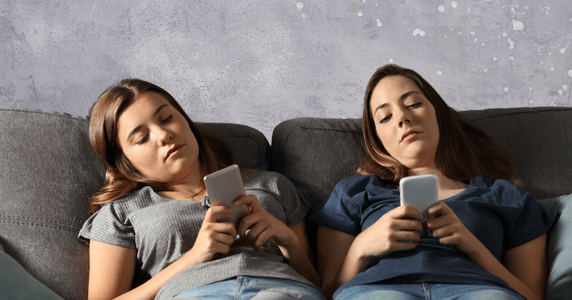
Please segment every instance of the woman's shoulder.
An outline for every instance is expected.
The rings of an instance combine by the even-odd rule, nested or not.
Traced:
[[[111,213],[116,215],[125,217],[132,212],[152,205],[161,200],[161,199],[150,186],[146,186],[140,189],[132,191],[118,199],[108,203],[102,206],[98,213]]]
[[[531,193],[527,191],[520,187],[516,184],[504,179],[494,179],[475,176],[470,179],[470,186],[473,188],[482,192],[482,194],[488,194],[504,200],[514,198],[524,198],[533,197]]]
[[[373,189],[381,191],[389,191],[397,188],[397,184],[391,182],[383,179],[376,175],[371,174],[369,175],[355,175],[344,178],[339,181],[336,185],[336,189],[361,191],[364,190],[371,190]]]
[[[470,186],[483,188],[494,189],[507,189],[514,190],[521,189],[519,186],[507,180],[503,179],[495,179],[487,178],[479,176],[475,176],[470,178]]]
[[[280,207],[286,214],[286,224],[294,224],[303,218],[309,209],[310,205],[296,187],[291,183],[289,179],[282,174],[270,171],[261,171],[242,175],[246,193],[256,195],[261,205],[267,210],[271,211]]]
[[[242,175],[244,184],[245,190],[263,190],[271,192],[279,192],[283,189],[289,189],[294,188],[294,186],[289,179],[285,176],[283,174],[271,171],[257,171]]]
[[[287,178],[282,174],[274,171],[260,170],[254,170],[254,171],[243,174],[242,175],[243,179],[254,180],[258,180],[262,178]]]
[[[340,204],[357,208],[360,207],[368,206],[371,200],[381,201],[395,198],[395,194],[397,189],[397,185],[388,181],[382,179],[375,175],[354,175],[340,180],[336,185],[330,195],[321,202],[320,206],[326,206],[328,203],[336,205]]]
[[[92,239],[112,244],[135,249],[134,234],[130,228],[130,221],[132,214],[142,208],[152,205],[154,190],[150,187],[145,187],[131,192],[118,199],[104,205],[87,219],[83,225],[78,235],[80,239],[84,241]]]

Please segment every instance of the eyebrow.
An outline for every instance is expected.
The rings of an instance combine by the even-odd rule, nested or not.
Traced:
[[[129,141],[133,135],[137,133],[143,127],[140,125],[131,130],[131,131],[128,135],[126,140]],[[157,108],[153,114],[153,118],[154,117],[165,107],[170,106],[167,104],[162,104]]]
[[[415,91],[409,91],[400,96],[399,99],[401,101],[405,100],[408,97],[412,94],[420,94],[419,92]],[[388,103],[384,103],[380,105],[374,110],[374,115],[377,111],[378,110],[388,106]]]

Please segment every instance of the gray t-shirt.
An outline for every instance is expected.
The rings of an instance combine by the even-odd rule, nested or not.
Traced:
[[[79,238],[83,240],[94,240],[124,247],[137,249],[137,260],[143,274],[152,277],[177,260],[192,248],[207,210],[210,205],[207,196],[200,202],[173,200],[161,197],[151,187],[146,187],[105,205],[85,222],[79,233]],[[171,297],[186,290],[238,276],[270,277],[288,279],[312,285],[285,262],[277,245],[269,241],[258,251],[253,250],[246,239],[238,239],[231,247],[230,254],[218,255],[211,261],[188,268],[168,281],[159,292],[156,298]],[[246,194],[254,194],[264,209],[289,226],[303,219],[311,206],[285,177],[278,173],[262,171],[243,175]]]

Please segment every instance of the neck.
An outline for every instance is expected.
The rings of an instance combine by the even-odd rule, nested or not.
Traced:
[[[202,168],[193,168],[185,177],[180,180],[175,181],[169,184],[169,190],[159,192],[158,194],[163,197],[176,200],[183,200],[200,201],[206,194],[206,188],[204,184]]]

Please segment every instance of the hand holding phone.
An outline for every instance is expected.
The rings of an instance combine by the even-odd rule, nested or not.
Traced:
[[[204,177],[205,185],[207,189],[208,197],[212,206],[219,205],[224,205],[232,209],[232,214],[228,215],[220,215],[217,217],[217,221],[222,222],[233,222],[237,228],[241,219],[251,212],[246,204],[236,207],[233,202],[245,194],[242,178],[238,165],[235,164],[210,174]]]
[[[423,216],[422,222],[426,221],[427,213],[427,209],[432,205],[438,201],[438,179],[436,175],[432,174],[426,174],[424,175],[418,175],[405,177],[400,180],[400,204],[410,206],[416,208]]]

